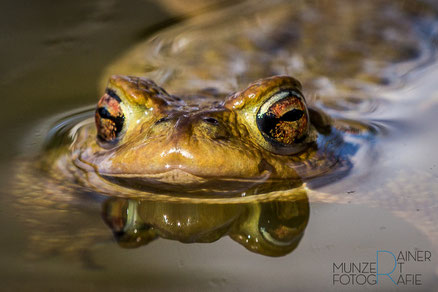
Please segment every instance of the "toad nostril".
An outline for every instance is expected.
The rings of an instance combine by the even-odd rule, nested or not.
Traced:
[[[155,125],[165,122],[169,120],[169,117],[164,117],[160,119],[155,122]]]
[[[217,125],[219,124],[218,120],[214,119],[216,118],[209,117],[205,117],[207,118],[203,118],[203,122],[204,121],[208,123],[213,125]]]

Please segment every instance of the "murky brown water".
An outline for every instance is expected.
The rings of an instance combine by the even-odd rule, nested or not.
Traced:
[[[32,191],[13,194],[11,189],[16,179],[16,162],[35,153],[58,117],[65,117],[67,111],[95,103],[99,94],[97,85],[108,64],[132,45],[140,42],[153,31],[179,21],[173,17],[181,8],[168,9],[165,5],[140,1],[98,1],[91,4],[87,2],[65,3],[54,6],[47,2],[24,7],[15,4],[5,8],[11,16],[2,18],[1,50],[3,58],[0,89],[4,102],[1,118],[3,133],[1,157],[1,258],[2,290],[154,290],[158,289],[181,290],[350,290],[360,289],[420,291],[435,291],[438,284],[438,190],[438,157],[435,146],[438,142],[435,125],[438,112],[438,67],[433,56],[413,69],[409,69],[395,86],[374,88],[372,100],[355,106],[354,101],[343,104],[325,102],[320,105],[330,114],[361,121],[373,127],[377,134],[373,138],[351,135],[346,138],[350,145],[361,145],[349,159],[353,167],[344,175],[323,184],[317,181],[285,198],[270,198],[261,203],[247,202],[198,202],[194,204],[138,199],[109,198],[95,193],[52,199],[50,191],[44,197],[32,195]],[[404,262],[402,275],[408,279],[415,273],[420,282],[395,285],[385,276],[381,276],[378,284],[334,284],[333,264],[375,262],[377,250],[389,251],[398,256],[400,252],[431,252],[430,261],[404,261],[398,258],[398,263]],[[381,253],[380,272],[390,272],[392,265],[390,253]],[[180,229],[178,224],[188,223],[192,219],[191,229]],[[233,77],[240,82],[246,82],[245,78]],[[177,240],[185,242],[213,242],[184,244]],[[393,278],[399,279],[398,267]]]

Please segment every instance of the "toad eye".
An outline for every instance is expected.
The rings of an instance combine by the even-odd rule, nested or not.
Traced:
[[[119,137],[124,125],[125,119],[121,106],[121,100],[113,91],[109,90],[102,97],[99,101],[97,107],[95,114],[95,121],[97,129],[97,137],[99,142],[116,142]]]
[[[304,141],[309,129],[309,118],[307,108],[304,99],[301,94],[292,90],[284,90],[275,94],[266,101],[260,108],[256,117],[257,126],[263,137],[268,142],[275,152],[287,155],[299,152],[302,148],[299,144]]]

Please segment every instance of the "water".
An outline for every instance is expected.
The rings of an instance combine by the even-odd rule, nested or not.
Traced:
[[[47,35],[56,35],[41,47],[34,45],[29,51],[42,57],[30,62],[18,52],[8,60],[7,77],[3,77],[1,89],[8,107],[2,117],[5,138],[2,147],[1,182],[2,188],[1,221],[2,262],[0,266],[4,290],[125,290],[188,289],[239,290],[310,290],[372,288],[382,290],[433,291],[438,283],[437,185],[438,163],[435,146],[438,141],[434,125],[438,106],[437,66],[433,58],[416,67],[406,69],[401,82],[389,87],[377,87],[365,92],[363,96],[315,101],[330,115],[349,120],[345,127],[359,121],[372,130],[372,135],[350,133],[344,137],[349,145],[360,145],[348,159],[352,166],[346,173],[326,181],[311,180],[303,188],[256,202],[250,197],[209,201],[174,202],[166,200],[152,201],[141,199],[113,198],[94,192],[70,193],[69,189],[61,196],[58,185],[46,186],[47,192],[41,195],[37,172],[27,192],[11,193],[16,180],[15,165],[25,157],[37,154],[43,141],[68,142],[65,130],[90,115],[89,110],[66,112],[96,101],[99,74],[115,55],[133,43],[150,25],[166,20],[167,12],[150,2],[145,8],[160,11],[151,22],[132,14],[140,8],[130,10],[129,6],[115,1],[112,5],[91,7],[85,4],[64,4],[52,21],[56,23],[64,15],[77,15],[61,29],[43,22],[45,9],[40,10],[41,39],[48,39]],[[376,261],[376,250],[390,251],[398,255],[399,251],[431,251],[431,261],[404,263],[404,273],[420,274],[422,285],[395,285],[386,277],[382,277],[378,285],[333,285],[333,263],[367,262]],[[381,255],[381,269],[391,270],[391,261]],[[256,239],[266,241],[261,253],[252,242]],[[188,220],[198,223],[187,229],[176,228]],[[233,76],[238,82],[227,82],[232,89],[247,80]],[[327,90],[326,81],[320,79],[314,88]],[[212,242],[184,244],[176,240]],[[278,236],[269,242],[266,230]],[[33,102],[21,102],[24,95]],[[70,34],[77,38],[60,38]],[[9,45],[15,40],[3,39]],[[46,148],[57,148],[49,143]]]

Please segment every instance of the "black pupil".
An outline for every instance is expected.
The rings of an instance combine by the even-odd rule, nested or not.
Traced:
[[[265,133],[269,135],[269,134],[276,126],[280,121],[286,121],[291,122],[299,120],[304,114],[304,112],[300,110],[296,109],[293,109],[282,116],[281,117],[277,117],[270,113],[265,113],[262,117],[257,119],[258,124],[260,129]]]
[[[102,107],[100,107],[99,109],[98,107],[98,112],[101,118],[106,119],[110,119],[111,121],[114,117],[110,114],[106,108]]]
[[[114,133],[116,137],[120,132],[122,129],[124,122],[124,117],[123,115],[119,116],[113,116],[105,107],[101,107],[97,109],[99,115],[102,119],[106,119],[110,120],[114,123],[115,127]]]
[[[299,120],[303,115],[305,113],[302,111],[297,109],[293,109],[285,114],[278,119],[281,121],[290,121],[290,122]]]

